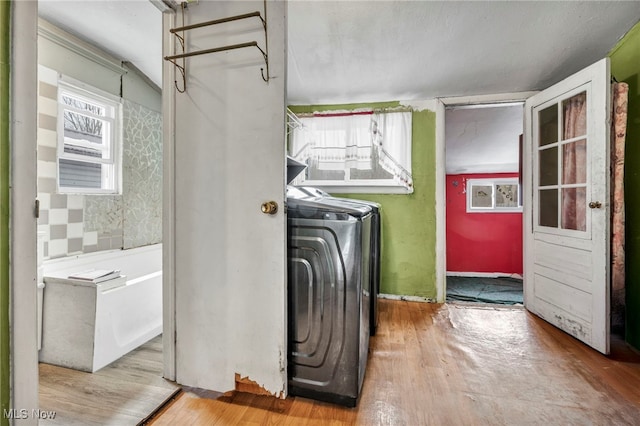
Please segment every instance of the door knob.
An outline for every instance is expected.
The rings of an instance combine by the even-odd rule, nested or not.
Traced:
[[[591,209],[600,208],[602,207],[602,204],[598,201],[594,202],[590,202],[588,205]]]
[[[278,209],[278,204],[274,201],[270,201],[262,203],[261,207],[261,211],[265,214],[273,215],[277,213]]]

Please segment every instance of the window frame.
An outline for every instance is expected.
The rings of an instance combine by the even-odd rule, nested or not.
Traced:
[[[57,126],[57,134],[56,183],[57,193],[66,194],[105,195],[114,195],[121,194],[121,188],[122,158],[121,154],[122,142],[122,103],[120,98],[79,81],[60,75],[58,81],[57,105],[58,109]],[[108,145],[105,149],[103,144],[100,150],[107,150],[111,153],[110,158],[102,158],[96,157],[88,162],[88,156],[74,153],[68,153],[64,151],[67,141],[65,137],[64,112],[69,111],[88,116],[95,117],[83,110],[75,108],[62,102],[63,95],[65,95],[105,108],[105,116],[94,116],[109,125],[106,136]],[[60,160],[77,161],[92,164],[98,164],[109,167],[108,176],[102,175],[100,188],[61,186]],[[78,147],[97,148],[88,142],[74,140],[71,144]]]
[[[468,179],[465,184],[466,198],[466,213],[520,213],[523,211],[522,204],[520,186],[518,177],[511,178],[482,178]],[[513,185],[517,187],[515,193],[517,196],[517,207],[496,207],[496,187],[499,185]],[[472,206],[473,194],[472,186],[492,186],[492,192],[491,197],[492,203],[492,207],[476,207]]]
[[[329,180],[305,179],[305,172],[302,172],[291,184],[317,187],[331,193],[359,193],[382,194],[408,194],[413,193],[413,186],[407,188],[394,179],[350,179],[351,168],[344,168],[345,177],[344,180]],[[299,114],[299,117],[304,119],[313,118],[322,119],[322,116],[346,116],[368,114],[374,114],[379,111],[366,109],[364,110],[351,110],[323,111],[316,117],[312,114]],[[412,135],[408,141],[404,143],[403,149],[407,157],[411,158],[413,139]],[[404,110],[395,111],[389,110],[380,113],[407,112],[412,113],[412,111]],[[408,170],[411,174],[413,164],[408,164]],[[298,121],[298,126],[304,126],[303,122]]]

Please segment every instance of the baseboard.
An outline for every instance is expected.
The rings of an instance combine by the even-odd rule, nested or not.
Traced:
[[[417,302],[432,303],[438,302],[434,299],[418,296],[401,295],[385,294],[378,294],[378,298],[393,300],[397,300]]]
[[[497,272],[493,273],[481,272],[467,272],[447,271],[446,276],[472,277],[492,278],[507,277],[519,279],[523,279],[522,275],[518,274],[503,273]]]

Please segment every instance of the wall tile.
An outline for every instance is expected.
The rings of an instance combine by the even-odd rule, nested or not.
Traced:
[[[54,129],[53,131],[48,129],[38,128],[37,133],[37,142],[38,146],[45,146],[55,148],[57,148],[57,133]]]
[[[123,248],[123,237],[121,236],[111,237],[111,247],[112,249]]]
[[[38,79],[41,81],[57,87],[58,77],[59,76],[58,72],[50,68],[46,67],[42,65],[38,65]]]
[[[39,85],[39,93],[38,91],[39,96],[45,97],[53,100],[57,102],[57,86],[55,85],[50,84],[40,80]]]
[[[85,227],[85,231],[111,232],[114,229],[119,229],[123,227],[123,205],[122,196],[117,195],[113,196],[85,196],[85,203],[84,215]]]
[[[70,209],[68,215],[68,219],[69,223],[78,223],[83,221],[83,210],[81,209]]]
[[[56,193],[57,189],[57,184],[56,179],[48,178],[42,178],[38,177],[38,179],[37,188],[38,192],[53,194]]]
[[[67,207],[70,209],[83,209],[84,207],[84,196],[82,195],[69,194],[67,197]]]
[[[98,241],[98,250],[107,250],[111,249],[111,239],[109,238],[100,238]]]
[[[58,208],[62,208],[66,209],[67,207],[67,195],[63,194],[52,194],[51,197],[51,208],[53,209]]]
[[[37,152],[37,157],[39,162],[41,161],[53,163],[55,168],[57,165],[57,152],[56,148],[42,145],[38,145]],[[57,173],[53,175],[57,178]],[[39,169],[38,172],[39,174]]]
[[[49,210],[43,210],[41,207],[40,212],[40,214],[38,220],[38,224],[48,224],[49,222]]]
[[[41,207],[41,215],[38,221],[38,229],[46,231],[45,241],[47,248],[46,257],[51,258],[73,254],[126,247],[128,248],[162,242],[161,201],[162,189],[162,127],[161,114],[127,100],[123,100],[123,153],[122,175],[123,194],[110,196],[99,195],[57,194],[57,98],[58,90],[57,86],[58,72],[39,65],[38,128],[38,197]]]
[[[44,129],[56,131],[57,127],[57,119],[55,116],[39,113],[38,116],[38,125],[39,127]]]
[[[55,258],[59,257],[66,256],[68,252],[68,240],[64,239],[54,240],[53,239],[49,241],[48,248],[48,256],[51,258]]]
[[[83,239],[83,245],[88,246],[93,246],[95,245],[97,250],[98,234],[97,236],[98,233],[94,231],[90,232],[84,232]]]
[[[57,162],[39,161],[38,159],[37,164],[37,174],[39,177],[57,179]]]
[[[82,252],[83,250],[82,238],[72,238],[68,239],[68,252],[69,254],[73,253]]]
[[[77,223],[69,223],[67,226],[67,238],[78,238],[82,239],[84,234],[83,229],[83,224],[84,223],[81,222]]]
[[[38,112],[51,116],[56,117],[58,116],[58,104],[56,99],[50,99],[45,97],[39,96],[37,103]]]
[[[40,202],[40,206],[41,210],[44,209],[48,210],[50,207],[50,200],[51,194],[38,191],[37,196],[37,197]]]
[[[51,209],[50,212],[49,222],[53,225],[58,224],[67,224],[68,222],[68,210],[66,209]]]
[[[124,105],[123,117],[125,142],[123,157],[124,238],[124,247],[129,248],[162,242],[162,125],[161,114],[147,108],[125,100]]]
[[[58,225],[51,225],[50,228],[50,239],[53,240],[66,239],[67,237],[67,225],[65,224],[60,224]]]

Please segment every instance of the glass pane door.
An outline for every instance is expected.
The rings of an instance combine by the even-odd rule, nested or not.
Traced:
[[[587,230],[587,137],[587,91],[582,91],[551,104],[538,111],[538,135],[535,150],[537,161],[538,225],[551,228],[581,231]]]

